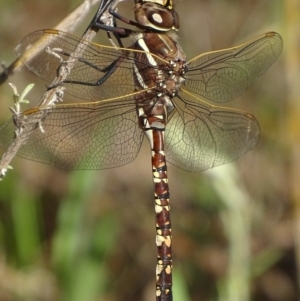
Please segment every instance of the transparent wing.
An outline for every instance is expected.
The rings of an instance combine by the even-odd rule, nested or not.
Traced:
[[[31,132],[26,144],[21,147],[18,153],[21,157],[40,162],[51,164],[63,169],[102,169],[115,167],[127,164],[133,160],[138,154],[143,138],[143,132],[138,128],[134,97],[130,96],[118,100],[80,104],[64,105],[57,105],[51,108],[36,108],[24,112],[20,120],[35,120],[35,116],[43,113],[45,117],[40,124]],[[13,121],[9,121],[0,128],[0,145],[6,149],[12,141],[15,128]]]
[[[268,70],[281,53],[283,45],[282,39],[280,35],[273,32],[269,32],[236,47],[228,49],[201,54],[188,62],[188,70],[185,76],[185,86],[188,90],[208,99],[217,102],[226,102],[236,97],[242,93],[253,84],[255,80]]]
[[[52,29],[33,32],[24,37],[16,48],[16,52],[21,61],[25,64],[27,68],[38,76],[50,82],[55,78],[63,61],[69,60],[71,55],[77,60],[65,82],[66,92],[81,99],[96,100],[118,97],[132,93],[134,90],[133,73],[134,71],[133,67],[136,54],[143,52],[136,50],[117,48],[95,44],[63,32]],[[141,69],[148,70],[149,82],[155,67],[144,62],[139,62]],[[157,61],[163,62],[164,61],[152,54]],[[145,78],[145,84],[147,84],[147,78]]]
[[[260,133],[258,122],[251,114],[235,110],[219,107],[209,105],[196,98],[190,93],[182,91],[172,100],[176,108],[167,125],[165,135],[165,145],[166,157],[169,162],[185,170],[194,172],[200,171],[232,161],[242,156],[255,147],[258,142]]]

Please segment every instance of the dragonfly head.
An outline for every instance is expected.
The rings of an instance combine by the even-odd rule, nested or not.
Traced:
[[[155,30],[160,31],[179,30],[179,17],[173,6],[172,0],[150,0],[146,1],[142,0],[135,0],[135,17],[137,22],[142,25],[151,28]]]

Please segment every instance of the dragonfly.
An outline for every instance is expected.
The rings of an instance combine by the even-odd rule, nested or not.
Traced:
[[[170,196],[167,172],[167,162],[187,171],[198,172],[235,160],[254,148],[259,141],[260,131],[259,125],[255,117],[249,113],[210,104],[210,100],[217,103],[226,102],[240,95],[256,81],[276,61],[282,50],[282,38],[278,33],[268,32],[235,47],[201,54],[188,61],[174,33],[179,29],[179,17],[171,0],[135,1],[134,9],[136,21],[131,21],[117,14],[114,9],[112,0],[110,13],[116,18],[139,29],[133,30],[115,26],[109,27],[95,21],[94,26],[115,34],[121,46],[123,37],[129,36],[133,41],[130,47],[107,46],[89,42],[64,32],[52,29],[36,31],[23,38],[17,47],[16,52],[27,68],[38,76],[51,82],[64,64],[71,59],[75,61],[69,75],[60,84],[64,91],[82,100],[76,103],[67,104],[59,103],[32,108],[19,114],[16,120],[10,120],[0,128],[0,145],[6,148],[12,142],[16,123],[22,128],[28,120],[39,120],[19,151],[19,156],[32,160],[53,165],[66,170],[100,169],[115,168],[129,163],[137,157],[145,135],[150,143],[156,220],[156,238],[157,254],[156,277],[156,301],[172,301],[172,242],[170,206]],[[36,54],[29,61],[27,54],[33,46]],[[78,51],[78,45],[83,45],[84,51]]]

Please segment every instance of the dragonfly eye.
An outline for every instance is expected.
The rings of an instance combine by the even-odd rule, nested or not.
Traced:
[[[179,28],[179,17],[176,11],[172,7],[171,9],[161,5],[154,3],[147,2],[145,3],[140,3],[136,4],[135,9],[135,15],[136,21],[140,24],[151,28],[160,31],[168,31],[173,29],[178,30]]]

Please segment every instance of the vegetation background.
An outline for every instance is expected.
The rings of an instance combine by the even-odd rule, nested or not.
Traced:
[[[177,0],[176,8],[181,18],[180,42],[189,59],[202,52],[231,47],[267,31],[278,31],[284,38],[284,52],[267,73],[248,91],[227,105],[251,112],[259,120],[262,134],[260,142],[254,150],[237,161],[202,173],[188,173],[169,165],[174,247],[174,301],[248,301],[299,301],[300,235],[300,103],[299,99],[300,59],[300,2],[295,0]],[[154,301],[155,256],[153,198],[149,147],[146,140],[138,158],[129,165],[111,170],[95,171],[65,172],[49,166],[17,158],[12,162],[13,168],[0,184],[0,301],[126,301],[133,300]],[[22,37],[35,30],[53,27],[82,1],[68,0],[0,0],[0,58],[8,64],[15,59],[13,49]],[[45,83],[24,69],[8,79],[21,91],[31,82],[37,83],[30,95],[32,106],[45,91]],[[0,125],[11,116],[8,107],[12,105],[12,90],[6,83],[0,87]],[[131,0],[122,5],[127,16],[132,6]],[[88,17],[76,34],[80,36],[90,21]],[[104,34],[100,35],[99,42],[109,44]]]

